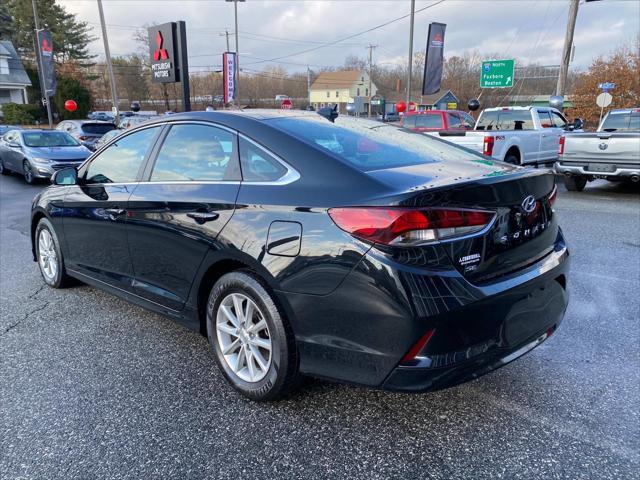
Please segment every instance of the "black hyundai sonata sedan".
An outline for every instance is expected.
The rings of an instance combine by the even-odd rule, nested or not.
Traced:
[[[207,112],[174,115],[140,125],[109,142],[78,168],[58,171],[51,185],[34,199],[32,211],[32,251],[46,284],[59,289],[75,278],[173,318],[207,335],[218,366],[232,386],[254,400],[276,399],[292,390],[302,374],[394,390],[424,391],[447,387],[479,376],[526,353],[548,338],[561,323],[567,304],[568,251],[552,207],[557,194],[551,173],[503,164],[437,139],[378,122],[342,117],[327,119],[313,112],[250,111],[241,113]]]

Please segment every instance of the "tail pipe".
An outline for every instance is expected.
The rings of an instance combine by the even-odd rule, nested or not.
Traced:
[[[636,175],[632,175],[630,178],[633,183],[638,183],[640,180],[640,175],[634,174]]]

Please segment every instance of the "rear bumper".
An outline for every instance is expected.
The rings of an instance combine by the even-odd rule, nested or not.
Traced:
[[[561,322],[567,306],[566,277],[569,265],[569,255],[560,232],[554,250],[540,261],[490,284],[479,286],[471,284],[455,270],[428,271],[391,264],[371,250],[333,293],[322,296],[282,293],[291,309],[293,326],[300,351],[300,370],[306,374],[387,389],[410,391],[428,391],[446,387],[477,377],[509,362],[541,343]],[[399,366],[401,359],[424,333],[432,329],[436,330],[419,362],[412,366]]]
[[[582,176],[611,177],[630,178],[640,176],[640,165],[627,165],[623,166],[619,165],[613,165],[613,170],[610,172],[590,171],[588,165],[598,164],[601,165],[611,165],[611,162],[591,162],[582,164],[573,161],[569,163],[566,163],[561,160],[554,164],[554,169],[556,173],[565,175]]]

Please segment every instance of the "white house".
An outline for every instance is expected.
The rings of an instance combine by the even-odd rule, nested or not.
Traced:
[[[376,95],[377,89],[374,83],[371,83],[371,92],[369,92],[369,77],[366,71],[349,70],[347,71],[337,71],[321,72],[312,84],[310,91],[310,102],[316,109],[327,106],[338,104],[340,112],[345,113],[347,103],[354,103],[356,97],[362,98],[364,103],[364,112],[368,107],[371,96]]]
[[[27,97],[26,88],[32,84],[13,45],[10,41],[0,41],[0,115],[2,104],[13,103],[23,104],[27,103]]]

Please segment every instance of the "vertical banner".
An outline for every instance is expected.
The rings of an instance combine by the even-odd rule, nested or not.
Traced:
[[[236,60],[236,53],[232,52],[225,52],[223,55],[223,73],[224,95],[224,104],[235,101],[235,82]]]
[[[53,45],[51,33],[47,30],[44,29],[37,32],[37,39],[39,46],[41,58],[42,77],[44,81],[43,89],[44,96],[47,97],[55,95],[56,88],[57,84],[54,65],[53,54]]]
[[[443,60],[444,40],[446,24],[438,23],[434,22],[429,25],[428,38],[426,50],[425,65],[423,79],[422,95],[427,95],[437,93],[440,89],[443,70]]]

